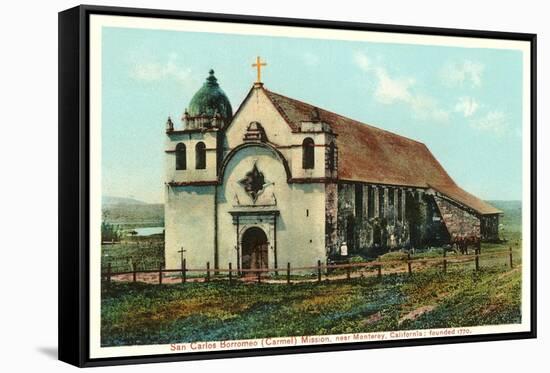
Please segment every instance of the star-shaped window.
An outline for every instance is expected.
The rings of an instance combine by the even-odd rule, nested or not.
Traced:
[[[246,173],[246,175],[243,179],[239,180],[239,184],[242,185],[246,192],[249,194],[255,204],[258,197],[263,191],[266,184],[265,178],[263,173],[258,170],[256,163],[254,163],[252,170]]]

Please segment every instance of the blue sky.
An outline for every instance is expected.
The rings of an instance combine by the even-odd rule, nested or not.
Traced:
[[[179,119],[194,93],[200,88],[210,68],[214,70],[235,111],[257,77],[251,65],[258,54],[269,63],[262,73],[262,79],[268,89],[417,140],[425,143],[457,183],[467,190],[484,199],[521,199],[522,56],[521,51],[325,40],[118,28],[103,28],[102,49],[102,193],[109,196],[130,197],[149,202],[163,202],[164,126],[169,114],[179,126]]]

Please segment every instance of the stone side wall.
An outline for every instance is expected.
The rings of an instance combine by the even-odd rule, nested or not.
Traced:
[[[394,249],[423,248],[431,246],[440,246],[449,242],[453,236],[481,236],[481,225],[479,217],[475,214],[444,198],[437,195],[432,190],[410,189],[386,186],[351,183],[339,183],[338,187],[337,220],[335,250],[330,253],[337,253],[341,243],[346,242],[350,254],[376,255]],[[498,238],[498,217],[484,220],[484,239],[488,240]],[[374,200],[370,203],[372,207],[369,212],[369,198]],[[375,191],[369,195],[369,188]]]
[[[405,217],[405,189],[355,183],[338,183],[337,238],[336,243],[337,251],[342,243],[346,242],[350,255],[359,254],[370,256],[393,249],[409,246],[409,223]],[[369,195],[369,187],[372,191]]]
[[[355,203],[354,184],[338,184],[337,219],[337,249],[345,241],[350,249],[353,243],[353,237],[352,233],[355,225],[355,216],[354,209]],[[350,239],[351,243],[347,243]]]
[[[480,220],[476,215],[441,197],[435,196],[434,199],[438,207],[448,232],[451,238],[459,236],[465,237],[470,236],[480,237],[481,233],[480,226]]]
[[[480,226],[481,236],[482,240],[487,241],[499,241],[499,215],[497,214],[490,215],[481,217]]]
[[[421,238],[415,243],[414,247],[440,246],[449,242],[450,236],[439,208],[437,204],[435,195],[430,192],[420,192],[419,204],[423,215],[423,220],[421,224]]]
[[[330,183],[325,185],[325,242],[327,253],[335,253],[338,247],[337,240],[338,242],[338,187],[336,183]]]

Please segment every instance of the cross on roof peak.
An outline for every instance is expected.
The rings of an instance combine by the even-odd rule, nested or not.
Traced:
[[[255,67],[257,70],[257,79],[256,83],[261,83],[261,68],[265,66],[267,66],[267,64],[264,60],[264,62],[262,62],[260,56],[257,56],[256,61],[256,63],[252,64],[252,67]]]

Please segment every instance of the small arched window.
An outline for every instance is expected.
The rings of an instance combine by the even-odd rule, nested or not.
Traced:
[[[206,167],[206,148],[204,142],[200,142],[196,144],[195,151],[196,169],[205,169]]]
[[[336,167],[336,149],[334,141],[333,141],[329,144],[328,155],[328,167],[329,171],[334,171]]]
[[[175,156],[176,154],[176,170],[186,170],[187,166],[186,152],[186,148],[185,144],[181,143],[178,143],[176,147]]]
[[[315,146],[314,141],[310,138],[308,137],[303,140],[302,148],[303,154],[303,169],[313,169],[315,166],[315,159],[314,154]]]

